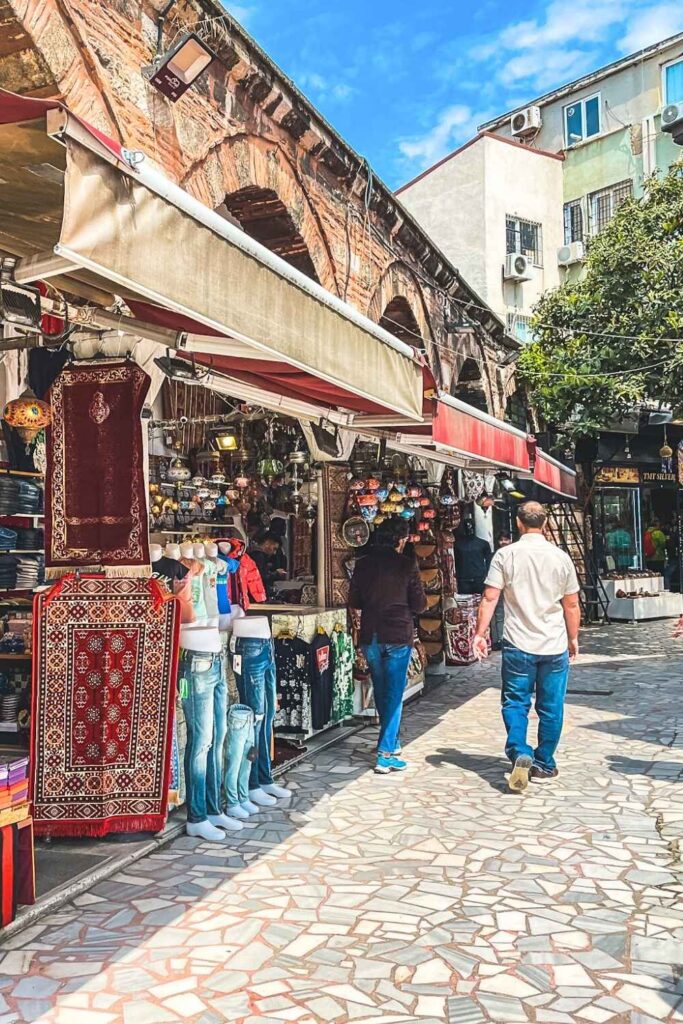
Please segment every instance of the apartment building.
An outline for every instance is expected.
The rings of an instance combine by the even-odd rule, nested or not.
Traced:
[[[481,126],[476,137],[398,190],[401,200],[487,302],[507,323],[508,332],[522,341],[528,340],[531,311],[540,294],[571,276],[580,274],[587,241],[607,225],[624,198],[641,193],[647,175],[666,169],[683,154],[668,132],[662,131],[662,113],[678,104],[683,116],[683,32],[544,95]]]

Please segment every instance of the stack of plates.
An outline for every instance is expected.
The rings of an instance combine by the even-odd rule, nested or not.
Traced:
[[[4,722],[16,722],[20,697],[18,693],[0,696],[0,719]]]

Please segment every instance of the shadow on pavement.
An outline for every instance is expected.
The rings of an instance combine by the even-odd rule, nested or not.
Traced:
[[[617,773],[630,776],[637,775],[644,775],[651,779],[660,780],[670,783],[683,782],[683,763],[671,761],[641,760],[618,755],[610,755],[608,758],[610,770]]]
[[[426,757],[426,762],[435,767],[441,767],[445,765],[454,765],[466,771],[478,775],[494,789],[499,792],[507,792],[507,784],[504,776],[510,769],[510,764],[507,759],[496,756],[467,753],[453,748],[441,748],[433,754]]]

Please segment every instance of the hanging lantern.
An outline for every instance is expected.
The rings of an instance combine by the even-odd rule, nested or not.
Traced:
[[[666,428],[664,430],[664,442],[659,451],[659,453],[661,460],[661,469],[663,473],[673,473],[673,450],[668,443]]]
[[[48,426],[51,421],[51,409],[49,404],[37,398],[30,388],[23,392],[20,397],[11,401],[6,405],[3,415],[5,422],[16,430],[23,441],[28,445],[35,439],[41,430]]]

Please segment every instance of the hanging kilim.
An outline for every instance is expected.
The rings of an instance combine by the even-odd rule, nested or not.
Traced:
[[[112,832],[159,831],[165,825],[171,769],[172,709],[175,696],[180,615],[177,599],[165,592],[155,579],[64,576],[47,592],[36,595],[34,606],[34,630],[31,757],[33,810],[36,834],[60,836],[101,836]]]
[[[132,361],[71,364],[64,367],[49,391],[53,420],[47,431],[47,465],[45,498],[45,561],[47,578],[54,578],[78,568],[94,570],[103,569],[106,575],[149,575],[149,561],[146,492],[144,480],[141,414],[150,381],[144,371]]]

